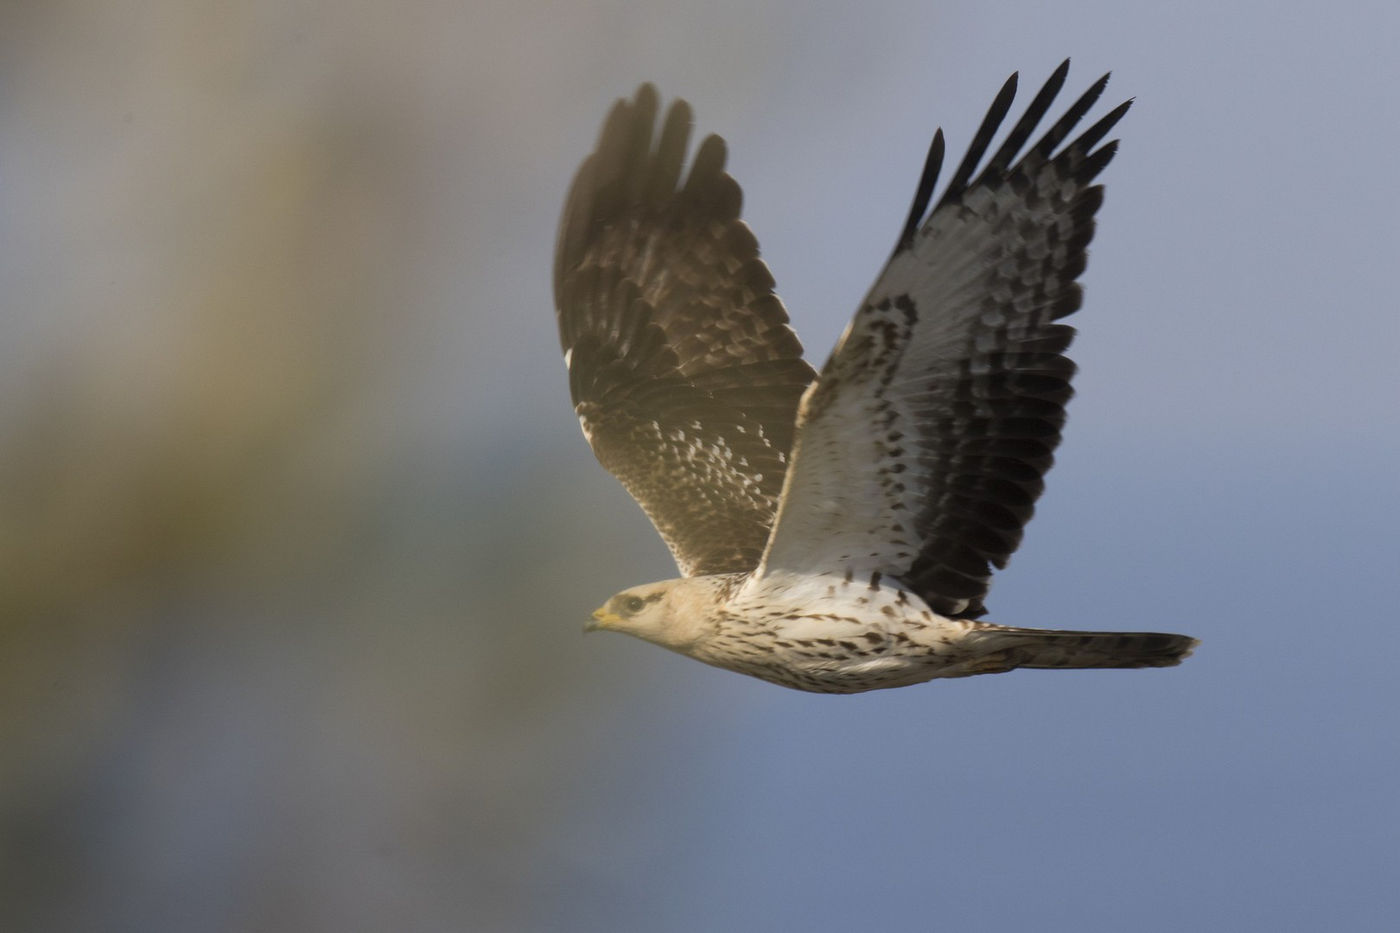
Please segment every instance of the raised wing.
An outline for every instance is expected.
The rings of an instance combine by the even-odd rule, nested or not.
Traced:
[[[757,565],[772,525],[792,443],[798,400],[816,374],[801,358],[802,351],[750,230],[740,219],[741,189],[725,171],[724,140],[712,135],[702,142],[686,180],[679,186],[691,126],[691,109],[681,100],[670,106],[658,140],[652,143],[659,99],[652,85],[642,85],[631,101],[618,101],[604,125],[593,153],[581,164],[565,206],[556,249],[554,283],[558,322],[576,412],[597,458],[637,500],[665,540],[683,574],[749,571]]]
[[[1018,161],[1014,161],[1065,81],[1068,60],[1056,71],[975,179],[971,180],[1016,93],[1016,74],[1003,86],[942,198],[922,223],[943,157],[942,133],[936,133],[908,220],[892,257],[801,405],[796,448],[781,509],[761,570],[844,571],[861,578],[878,573],[901,580],[944,616],[980,616],[993,567],[1002,568],[1018,545],[1060,438],[1075,365],[1064,356],[1074,330],[1056,322],[1080,307],[1082,290],[1075,280],[1083,271],[1103,188],[1090,184],[1115,154],[1116,141],[1094,148],[1132,103],[1120,105],[1062,149],[1058,147],[1101,94],[1108,76],[1095,83]]]

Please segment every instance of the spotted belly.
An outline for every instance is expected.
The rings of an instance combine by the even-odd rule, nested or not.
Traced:
[[[922,607],[912,612],[885,612],[872,601],[859,613],[807,612],[725,619],[697,659],[779,685],[812,692],[843,694],[912,685],[940,677],[963,676],[969,656],[960,646],[964,635],[974,623],[945,619]]]

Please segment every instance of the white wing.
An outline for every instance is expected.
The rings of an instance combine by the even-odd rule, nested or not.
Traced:
[[[936,134],[909,218],[894,254],[800,406],[796,441],[777,518],[757,576],[780,570],[845,573],[860,579],[893,576],[920,594],[934,610],[952,617],[980,616],[993,567],[1001,568],[1018,545],[1058,443],[1075,366],[1064,354],[1074,330],[1056,321],[1080,307],[1079,284],[1103,189],[1091,183],[1114,155],[1116,142],[1094,148],[1129,107],[1125,102],[1058,152],[1057,148],[1103,91],[1108,75],[1097,81],[1025,155],[1012,164],[1063,84],[1069,61],[1060,66],[974,181],[970,181],[1015,95],[1015,74],[998,95],[947,190],[921,226],[944,152],[941,131]]]

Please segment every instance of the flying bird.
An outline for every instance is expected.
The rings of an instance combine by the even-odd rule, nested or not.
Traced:
[[[944,153],[942,130],[935,133],[908,216],[888,261],[819,374],[807,364],[753,234],[740,219],[741,190],[725,169],[726,144],[708,135],[684,173],[693,115],[685,101],[673,101],[657,129],[659,95],[649,83],[615,104],[567,194],[553,266],[557,318],[574,408],[595,455],[639,503],[669,547],[682,577],[623,590],[595,612],[590,627],[627,633],[712,665],[814,693],[851,693],[1020,668],[1172,667],[1190,654],[1197,640],[1176,634],[1042,630],[981,621],[993,568],[1002,569],[1020,542],[1061,434],[1075,366],[1064,354],[1075,331],[1060,321],[1082,304],[1079,283],[1103,190],[1093,182],[1116,152],[1116,141],[1099,144],[1128,109],[1127,101],[1066,142],[1108,83],[1101,77],[1028,147],[1068,75],[1068,60],[1056,70],[989,158],[984,158],[1016,95],[1017,75],[1006,81],[940,197],[930,209]]]

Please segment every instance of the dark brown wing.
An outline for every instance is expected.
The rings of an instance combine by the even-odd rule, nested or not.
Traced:
[[[1095,83],[1018,161],[1017,157],[1065,81],[1066,61],[1043,88],[980,173],[972,179],[1015,95],[1016,75],[1005,83],[947,189],[926,221],[922,218],[934,188],[943,152],[942,132],[936,135],[911,213],[890,261],[802,405],[791,476],[763,568],[893,576],[917,591],[937,612],[954,617],[978,617],[994,568],[1003,567],[1021,539],[1061,435],[1074,365],[1065,355],[1074,331],[1058,321],[1080,307],[1082,274],[1103,189],[1091,183],[1114,155],[1116,142],[1094,148],[1128,109],[1123,103],[1062,149],[1060,145],[1102,92],[1108,76]]]
[[[619,101],[608,117],[593,153],[581,165],[564,208],[556,251],[554,282],[559,327],[576,413],[599,461],[622,482],[655,524],[684,575],[747,571],[757,566],[775,514],[793,437],[797,403],[815,373],[805,361],[752,233],[740,219],[740,187],[724,170],[726,147],[717,135],[704,139],[684,184],[680,183],[692,116],[684,101],[672,103],[658,139],[653,140],[658,101],[654,87],[643,84],[631,101]]]

